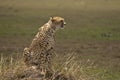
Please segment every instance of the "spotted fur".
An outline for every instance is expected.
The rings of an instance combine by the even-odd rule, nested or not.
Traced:
[[[38,32],[34,38],[30,46],[29,47],[24,49],[24,54],[23,52],[24,57],[24,61],[27,66],[30,67],[34,68],[35,69],[43,69],[45,70],[41,70],[45,72],[45,71],[51,69],[51,62],[52,56],[54,52],[53,48],[54,50],[55,40],[55,33],[59,28],[63,28],[66,23],[65,24],[64,18],[60,17],[52,17],[46,24],[41,27],[40,27]]]

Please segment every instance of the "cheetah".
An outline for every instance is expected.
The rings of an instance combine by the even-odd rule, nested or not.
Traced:
[[[41,27],[40,27],[38,32],[35,36],[31,44],[28,48],[26,48],[28,47],[24,48],[23,57],[24,55],[24,61],[27,66],[32,68],[35,69],[40,69],[41,71],[41,73],[45,73],[47,69],[48,70],[51,70],[51,59],[53,54],[53,50],[55,45],[55,32],[59,29],[63,29],[66,24],[65,20],[63,19],[65,18],[59,17],[51,17],[48,22]]]

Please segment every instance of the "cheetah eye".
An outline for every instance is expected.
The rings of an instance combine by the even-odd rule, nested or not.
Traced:
[[[62,22],[63,22],[63,20],[59,21]]]

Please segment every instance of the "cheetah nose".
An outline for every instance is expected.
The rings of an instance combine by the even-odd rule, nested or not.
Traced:
[[[66,22],[64,22],[64,25],[66,25]]]

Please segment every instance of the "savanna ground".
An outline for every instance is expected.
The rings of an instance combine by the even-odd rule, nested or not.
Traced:
[[[54,65],[55,69],[58,69],[66,73],[70,73],[75,76],[78,80],[120,80],[120,4],[119,6],[120,2],[119,0],[0,0],[0,52],[1,56],[0,67],[0,74],[2,74],[6,72],[6,71],[10,69],[14,69],[18,66],[22,66],[21,58],[22,54],[23,48],[27,46],[31,43],[32,39],[40,26],[47,22],[50,16],[61,16],[65,18],[67,23],[66,28],[63,30],[59,30],[57,34],[56,35],[56,51],[57,57],[55,60]],[[72,57],[68,57],[72,55]],[[63,65],[60,64],[65,64]]]

